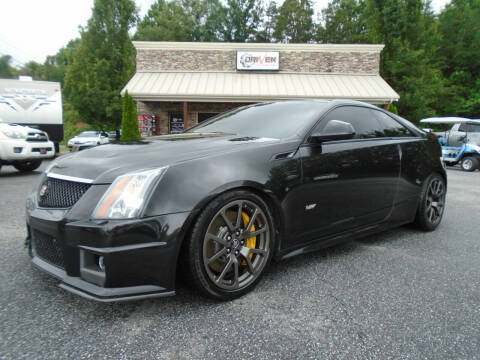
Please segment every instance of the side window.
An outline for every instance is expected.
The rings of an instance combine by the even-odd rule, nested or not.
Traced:
[[[376,110],[371,110],[372,112],[377,118],[381,124],[382,127],[383,137],[413,137],[414,135],[410,130],[392,118],[388,115],[380,111]]]
[[[480,124],[468,124],[468,132],[471,132],[480,133]]]
[[[337,108],[327,114],[326,118],[319,124],[315,130],[321,132],[329,120],[338,120],[350,123],[356,131],[355,139],[382,137],[382,127],[377,118],[373,115],[369,109],[358,106],[343,106],[338,108]]]
[[[467,130],[467,124],[465,123],[461,123],[459,126],[457,131],[462,132],[466,132]]]

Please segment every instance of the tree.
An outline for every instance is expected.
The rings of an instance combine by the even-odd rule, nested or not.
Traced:
[[[365,43],[367,40],[366,33],[365,0],[334,0],[328,4],[327,8],[322,10],[322,22],[317,29],[317,41],[324,43]]]
[[[15,70],[14,68],[10,66],[11,59],[11,55],[4,55],[0,57],[0,78],[14,78],[15,76]]]
[[[226,3],[223,31],[223,40],[229,42],[243,42],[254,41],[257,33],[260,27],[260,23],[263,16],[263,10],[261,2],[258,0],[227,0]]]
[[[480,118],[480,81],[479,77],[480,71],[480,0],[453,0],[440,15],[438,28],[440,35],[438,42],[437,55],[442,65],[443,73],[447,80],[450,95],[446,102],[442,102],[442,108],[445,114],[458,115],[475,118]]]
[[[179,1],[175,1],[157,0],[148,11],[143,20],[138,23],[137,27],[137,31],[134,38],[137,40],[160,41],[192,41],[192,29],[194,24],[185,12]]]
[[[312,41],[315,28],[313,20],[313,10],[311,0],[285,0],[279,10],[274,33],[274,37],[282,42],[291,43],[306,43]]]
[[[122,107],[121,140],[131,141],[132,140],[138,140],[141,138],[138,127],[137,113],[135,104],[132,97],[128,94],[127,90],[123,98]]]
[[[417,121],[423,117],[436,115],[438,110],[438,98],[444,97],[447,92],[442,74],[433,55],[433,45],[431,41],[432,34],[435,34],[435,20],[428,1],[418,0],[367,0],[365,13],[367,20],[366,34],[369,41],[375,43],[384,43],[385,47],[382,53],[380,67],[381,75],[400,95],[400,99],[397,105],[399,113],[411,120]]]
[[[121,115],[121,102],[120,91],[134,73],[134,56],[135,52],[128,33],[135,23],[137,18],[135,3],[131,0],[95,0],[92,15],[86,27],[81,29],[81,37],[77,49],[67,55],[68,68],[65,76],[64,93],[66,97],[78,112],[83,122],[90,124],[102,129],[117,128],[120,123]]]
[[[268,4],[265,10],[261,28],[257,33],[255,37],[256,42],[275,42],[274,33],[275,29],[279,10],[275,1],[271,0]]]

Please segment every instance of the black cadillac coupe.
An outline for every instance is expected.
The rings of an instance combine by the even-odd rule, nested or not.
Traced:
[[[217,299],[232,299],[250,291],[258,282],[272,259],[280,259],[315,250],[355,237],[366,236],[393,227],[414,222],[421,230],[433,230],[439,225],[444,211],[446,190],[446,173],[440,160],[441,152],[438,142],[406,120],[371,105],[359,102],[306,100],[256,104],[240,108],[214,117],[178,135],[160,136],[142,144],[112,144],[60,157],[48,167],[27,199],[27,244],[34,265],[60,279],[62,288],[84,297],[101,301],[115,301],[174,295],[176,274],[183,272],[192,285],[205,295]]]

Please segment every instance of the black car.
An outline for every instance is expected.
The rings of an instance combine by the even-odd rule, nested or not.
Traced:
[[[280,259],[315,250],[356,237],[365,236],[393,227],[414,222],[422,230],[434,230],[441,221],[445,204],[446,174],[441,161],[441,149],[436,139],[426,134],[404,119],[371,105],[359,102],[306,100],[258,104],[240,108],[214,117],[179,135],[161,136],[142,144],[112,144],[60,157],[47,169],[27,199],[27,242],[34,265],[61,279],[60,287],[82,296],[102,301],[115,301],[174,295],[176,275],[182,271],[193,285],[205,295],[218,299],[231,299],[246,293],[257,284],[272,259]]]

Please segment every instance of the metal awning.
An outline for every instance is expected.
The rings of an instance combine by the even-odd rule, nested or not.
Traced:
[[[182,101],[205,102],[252,102],[309,98],[322,99],[354,99],[376,104],[387,103],[398,100],[399,96],[379,75],[371,74],[306,73],[222,72],[137,72],[122,90],[122,94],[127,90],[134,99],[142,101]]]

